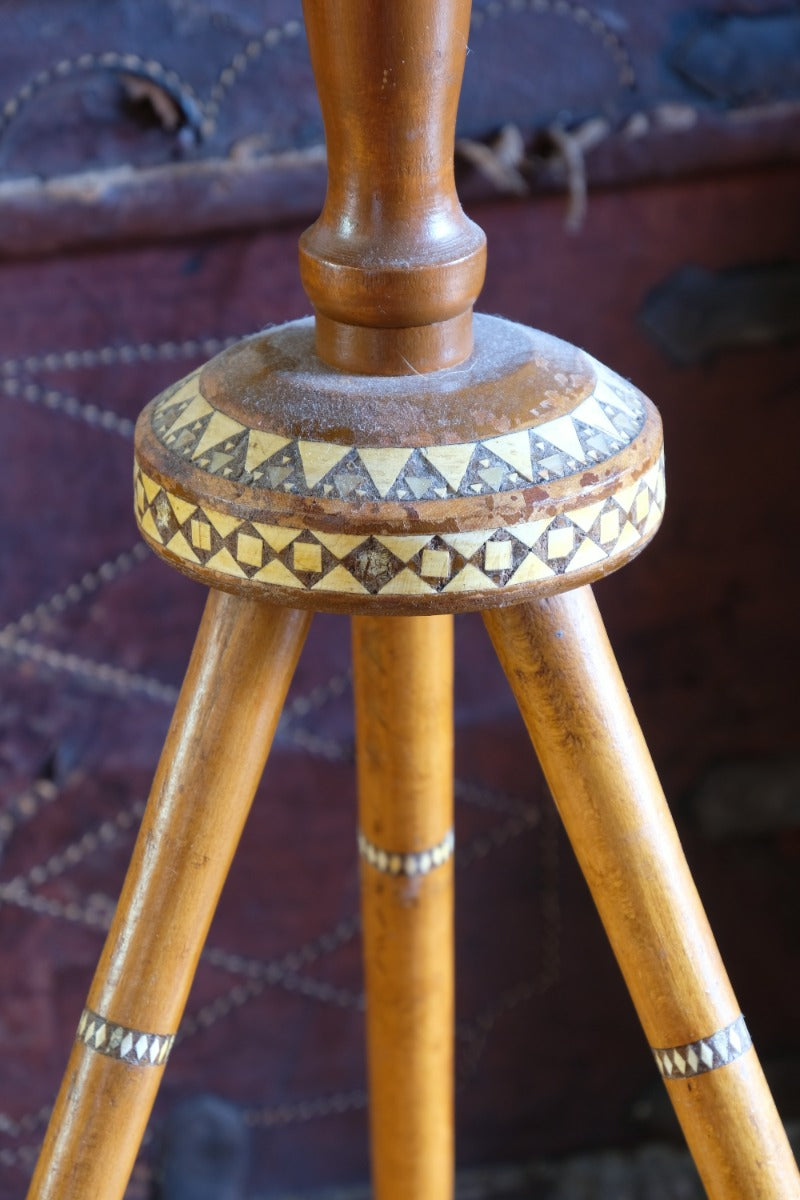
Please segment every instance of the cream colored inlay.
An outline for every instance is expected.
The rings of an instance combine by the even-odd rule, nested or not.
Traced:
[[[658,460],[635,482],[600,502],[562,511],[561,516],[456,534],[434,532],[394,536],[365,533],[339,534],[253,522],[199,506],[187,508],[139,468],[135,482],[136,512],[143,533],[153,543],[166,546],[168,554],[210,575],[216,573],[259,584],[332,593],[380,596],[424,596],[443,592],[469,594],[512,588],[586,570],[634,551],[653,533],[661,517],[663,459]],[[620,495],[628,502],[624,513],[619,504]]]
[[[408,462],[413,451],[405,448],[359,448],[358,454],[374,483],[381,497],[385,497],[397,478]]]
[[[322,570],[322,553],[320,545],[304,542],[296,542],[293,547],[293,565],[295,571],[317,573]]]
[[[234,438],[245,431],[245,427],[222,412],[216,411],[209,422],[192,456],[196,460],[200,459],[208,450],[212,449],[228,439]]]
[[[275,434],[258,430],[251,430],[248,440],[248,445],[245,462],[245,471],[252,472],[267,459],[289,444],[289,439],[280,436]]]
[[[489,571],[498,571],[510,569],[513,561],[512,552],[512,543],[508,541],[489,541],[485,547],[484,570]]]
[[[443,477],[454,491],[458,491],[475,449],[475,443],[465,443],[436,447],[428,447],[423,449],[424,456]]]
[[[350,453],[353,447],[306,441],[298,441],[297,445],[302,463],[307,485],[310,489]]]
[[[523,430],[516,433],[487,439],[484,444],[491,451],[510,465],[521,475],[530,482],[533,478],[533,474],[530,444],[530,430]]]
[[[447,550],[435,549],[427,549],[423,551],[421,563],[421,576],[441,579],[449,577],[451,557]]]

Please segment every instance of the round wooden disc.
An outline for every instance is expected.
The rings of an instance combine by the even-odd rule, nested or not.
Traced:
[[[659,414],[639,391],[583,352],[551,336],[495,317],[475,316],[475,353],[458,367],[418,376],[377,377],[346,374],[326,365],[315,354],[313,319],[298,321],[259,334],[230,348],[156,398],[140,415],[136,439],[136,517],[151,548],[179,569],[213,587],[252,594],[282,605],[348,612],[427,613],[483,608],[568,589],[595,580],[622,565],[645,545],[660,523],[664,501],[662,437]]]

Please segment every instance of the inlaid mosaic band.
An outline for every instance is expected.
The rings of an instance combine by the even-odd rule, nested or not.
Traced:
[[[92,1050],[109,1057],[137,1066],[163,1066],[166,1062],[175,1039],[175,1034],[167,1035],[148,1033],[123,1026],[109,1021],[87,1008],[83,1013],[79,1023],[76,1038]]]
[[[359,832],[358,839],[359,854],[370,866],[383,873],[390,875],[411,877],[425,875],[446,863],[454,854],[454,832],[452,828],[437,845],[418,853],[401,853],[389,851],[375,845],[368,840],[363,833]]]
[[[605,462],[627,446],[642,430],[646,411],[637,390],[591,359],[596,375],[595,390],[569,413],[528,428],[475,441],[454,444],[411,447],[367,447],[292,438],[249,427],[216,408],[200,393],[198,370],[154,401],[151,422],[156,437],[170,452],[208,474],[252,488],[332,500],[416,502],[495,494],[533,485],[543,485]]]
[[[731,1025],[707,1037],[685,1045],[664,1049],[654,1049],[653,1053],[659,1070],[665,1079],[688,1078],[708,1072],[731,1063],[740,1057],[751,1047],[752,1043],[744,1018],[741,1014]]]
[[[309,528],[281,526],[246,520],[186,500],[171,493],[137,467],[135,478],[136,517],[145,538],[188,565],[237,579],[289,589],[354,596],[427,596],[444,593],[481,593],[549,579],[599,565],[633,550],[656,530],[663,513],[665,495],[663,456],[642,477],[603,500],[578,506],[554,516],[506,526],[455,533],[420,533],[401,535],[332,534]]]

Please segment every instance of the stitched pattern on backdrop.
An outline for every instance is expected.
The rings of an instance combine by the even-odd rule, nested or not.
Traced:
[[[302,23],[293,18],[265,30],[259,37],[250,39],[222,67],[204,97],[172,68],[152,58],[111,50],[101,53],[86,53],[73,58],[61,59],[37,72],[0,105],[0,140],[25,107],[39,95],[67,78],[103,72],[142,78],[163,89],[180,111],[184,126],[199,140],[211,137],[216,131],[223,105],[233,89],[263,56],[305,35]],[[528,12],[536,16],[554,16],[567,19],[595,37],[614,63],[620,88],[635,88],[637,81],[635,68],[630,52],[621,37],[601,15],[590,6],[566,0],[491,0],[471,13],[471,29],[477,34],[486,22]]]
[[[537,828],[538,832],[541,960],[533,974],[491,998],[473,1018],[460,1021],[456,1029],[459,1088],[463,1091],[475,1078],[488,1041],[506,1014],[552,987],[560,973],[560,911],[557,874],[558,834],[553,814],[526,799],[483,787],[473,780],[459,779],[455,787],[459,809],[485,813],[482,830],[456,844],[454,860],[458,872],[473,868]],[[108,588],[140,569],[149,556],[141,543],[122,550],[32,604],[0,627],[0,665],[12,677],[21,669],[48,680],[68,679],[72,688],[115,696],[124,703],[148,702],[171,707],[178,693],[175,684],[125,667],[121,662],[91,659],[63,645],[69,630],[65,619],[83,613]],[[359,935],[359,917],[354,913],[275,958],[256,958],[224,946],[208,945],[202,955],[203,968],[219,980],[215,996],[188,1009],[175,1042],[199,1038],[270,989],[277,989],[360,1022],[365,997],[358,991],[318,975],[319,968]],[[97,936],[97,950],[113,916],[114,898],[98,889],[83,890],[81,872],[100,864],[113,851],[128,851],[144,808],[142,796],[108,810],[78,834],[61,842],[20,872],[0,878],[0,901],[23,916],[73,924]],[[0,363],[0,396],[12,420],[30,404],[41,404],[50,421],[79,420],[112,437],[128,436],[129,418],[105,405],[95,392],[62,403],[63,391],[47,387],[48,376],[102,367],[201,359],[237,339],[208,338],[43,353]],[[295,747],[321,762],[352,762],[352,737],[322,733],[314,727],[329,705],[345,695],[350,687],[349,672],[340,671],[301,694],[290,696],[279,727],[275,749]],[[80,773],[72,771],[61,779],[31,779],[0,806],[0,851],[7,848],[30,827],[66,810],[82,789]],[[246,1122],[265,1130],[303,1122],[328,1119],[366,1107],[364,1090],[352,1089],[243,1109]],[[30,1170],[49,1111],[43,1104],[23,1114],[2,1111],[12,1098],[0,1096],[0,1166],[15,1172]],[[67,893],[48,890],[62,880],[71,884]],[[137,1178],[146,1181],[147,1164],[139,1163]]]

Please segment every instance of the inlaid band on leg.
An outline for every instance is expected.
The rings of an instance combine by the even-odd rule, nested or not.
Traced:
[[[76,1038],[91,1049],[109,1057],[137,1066],[163,1066],[166,1062],[175,1039],[174,1033],[167,1035],[143,1032],[114,1023],[85,1008],[79,1023]]]
[[[705,1073],[731,1063],[743,1055],[753,1044],[743,1016],[741,1015],[731,1025],[707,1037],[682,1046],[652,1050],[661,1075],[666,1079],[687,1078]]]
[[[378,871],[395,876],[411,876],[424,875],[447,862],[452,857],[454,850],[454,832],[451,828],[441,841],[429,849],[416,853],[403,853],[386,850],[371,843],[362,832],[358,833],[358,845],[360,856]]]

